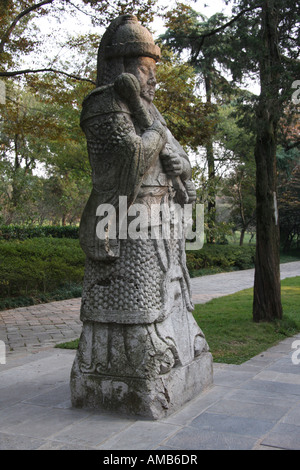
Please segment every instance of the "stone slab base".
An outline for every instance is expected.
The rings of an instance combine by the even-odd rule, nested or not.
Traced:
[[[79,370],[76,358],[71,373],[71,399],[73,407],[89,408],[134,416],[146,417],[152,419],[160,419],[167,416],[176,411],[187,402],[194,398],[212,384],[213,376],[212,355],[208,352],[204,352],[187,365],[174,367],[170,372],[151,379],[143,379],[127,377],[113,377],[87,373],[83,373]]]

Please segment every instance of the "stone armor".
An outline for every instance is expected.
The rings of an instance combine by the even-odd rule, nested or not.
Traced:
[[[170,239],[152,239],[147,222],[143,228],[149,236],[145,239],[113,238],[109,228],[105,239],[97,238],[96,227],[101,217],[95,214],[100,204],[111,204],[118,214],[120,196],[126,196],[129,210],[132,204],[142,204],[150,215],[153,204],[168,212],[177,201],[183,202],[182,196],[186,197],[185,184],[190,178],[191,171],[188,157],[167,128],[165,121],[153,104],[139,117],[139,103],[132,107],[132,101],[115,84],[119,73],[114,82],[97,87],[84,101],[80,124],[85,133],[92,172],[93,189],[82,216],[80,231],[80,243],[86,254],[86,261],[81,310],[83,329],[71,376],[72,403],[76,406],[86,406],[157,418],[168,414],[211,382],[211,355],[203,333],[193,318],[189,276],[186,267],[184,238],[178,239],[174,237],[174,226],[170,224]],[[167,144],[182,161],[182,171],[180,181],[166,173],[160,154]],[[128,21],[118,19],[111,33],[115,41],[123,40],[125,32],[121,29],[132,22],[135,40],[141,33],[136,21],[129,17]],[[104,58],[103,45],[110,61],[119,52],[114,41],[105,37],[98,56]],[[137,54],[146,53],[152,57],[158,54],[158,48],[148,39],[137,47]],[[134,41],[129,40],[127,47],[120,48],[119,53],[134,54]],[[102,74],[109,73],[104,63]]]

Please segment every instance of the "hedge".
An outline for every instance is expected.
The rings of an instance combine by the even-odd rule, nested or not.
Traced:
[[[24,240],[30,238],[39,238],[46,237],[61,238],[65,238],[78,239],[79,233],[79,226],[33,226],[11,225],[0,225],[0,240]]]
[[[85,256],[77,240],[70,239],[42,238],[22,240],[14,240],[8,241],[0,240],[0,298],[4,298],[13,296],[34,294],[36,292],[50,292],[66,284],[81,284],[83,279]]]
[[[213,268],[217,271],[241,270],[253,268],[255,260],[255,252],[256,250],[254,245],[234,246],[236,245],[204,245],[203,249],[196,251],[188,251],[186,254],[187,262],[187,266],[191,276],[197,275],[200,276],[202,271],[205,275],[207,270],[211,270]]]
[[[78,239],[58,238],[48,238],[47,237],[22,240],[0,240],[0,298],[13,297],[23,295],[31,295],[38,292],[43,293],[52,292],[62,286],[71,285],[81,285],[83,280],[85,256],[80,246]],[[187,266],[190,272],[191,276],[205,274],[210,270],[223,271],[235,269],[245,269],[253,267],[255,251],[255,246],[205,245],[202,250],[187,252]]]

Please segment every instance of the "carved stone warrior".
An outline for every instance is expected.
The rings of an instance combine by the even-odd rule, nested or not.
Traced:
[[[204,336],[193,317],[189,277],[186,266],[184,237],[175,237],[172,219],[172,206],[182,205],[195,201],[195,192],[191,179],[191,168],[187,155],[168,129],[162,116],[153,104],[156,83],[155,72],[160,52],[148,30],[141,26],[135,16],[123,15],[113,21],[105,33],[99,46],[97,87],[84,99],[81,117],[81,125],[86,137],[92,173],[93,189],[82,216],[80,228],[80,243],[86,255],[85,273],[81,309],[82,332],[71,374],[71,393],[73,406],[89,407],[149,417],[155,419],[165,416],[195,396],[212,382],[212,358]],[[125,217],[127,224],[134,219],[132,209],[137,205],[149,216],[140,220],[140,237],[120,236],[121,222]],[[149,223],[153,207],[161,209],[156,220],[157,229],[161,229],[162,219],[170,220],[170,237],[152,237],[153,224]],[[105,229],[100,236],[98,228],[105,214]],[[115,210],[110,218],[109,211],[101,210],[112,206]]]

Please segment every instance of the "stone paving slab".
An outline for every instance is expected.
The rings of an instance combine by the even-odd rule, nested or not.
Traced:
[[[151,421],[124,416],[71,408],[69,378],[75,352],[52,348],[59,340],[67,341],[78,337],[82,328],[79,318],[80,298],[49,304],[0,312],[0,339],[11,342],[12,350],[8,352],[6,364],[0,364],[0,449],[99,450],[143,450],[180,451],[208,449],[248,450],[299,449],[300,437],[300,366],[292,363],[292,342],[300,339],[300,335],[287,339],[240,365],[214,364],[214,383],[210,388],[169,417],[158,421]],[[300,263],[289,263],[284,275],[299,275]],[[210,278],[208,285],[203,284],[200,291],[208,295],[208,286],[214,287],[213,276],[205,276]],[[242,284],[238,283],[235,290],[240,290]]]
[[[284,359],[288,365],[291,360],[291,345],[297,336],[284,341],[283,349],[287,350],[278,358],[269,355],[267,363],[263,354],[257,356],[255,367],[245,363],[240,365],[214,364],[214,385],[169,417],[156,421],[141,419],[120,415],[72,408],[70,400],[69,377],[75,351],[51,349],[34,354],[12,359],[4,366],[0,366],[0,449],[41,449],[58,450],[69,449],[111,451],[125,450],[182,451],[207,449],[211,450],[290,449],[299,449],[300,435],[300,387],[297,382],[300,375],[300,365],[291,365],[290,371],[280,372]]]
[[[79,337],[81,332],[82,324],[79,318],[81,298],[53,302],[46,304],[37,305],[6,310],[0,312],[0,340],[5,341],[8,360],[11,356],[22,355],[28,353],[33,353],[42,349],[52,347],[56,344],[70,341]]]

